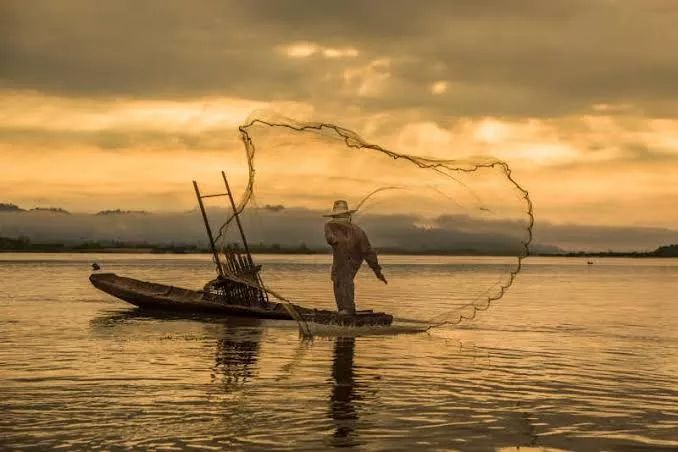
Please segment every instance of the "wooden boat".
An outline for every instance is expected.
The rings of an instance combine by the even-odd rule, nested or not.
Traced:
[[[230,299],[225,295],[206,290],[193,290],[139,280],[110,273],[92,273],[89,279],[96,288],[102,291],[141,308],[174,312],[205,313],[215,316],[240,316],[264,319],[293,320],[292,316],[282,303],[257,300],[245,302],[241,299]],[[390,325],[394,319],[391,315],[369,311],[359,311],[353,316],[340,315],[334,311],[313,309],[292,305],[293,308],[305,321],[345,326]]]
[[[202,195],[196,182],[192,181],[206,230],[217,272],[217,278],[211,281],[201,290],[193,290],[139,280],[110,273],[93,273],[89,278],[92,284],[100,290],[141,308],[176,312],[203,313],[227,316],[241,316],[264,319],[296,320],[300,322],[311,322],[347,326],[390,325],[394,318],[389,314],[370,311],[359,311],[354,315],[341,315],[335,311],[311,309],[295,305],[270,302],[266,291],[260,289],[263,285],[260,275],[261,266],[255,264],[251,255],[234,200],[225,173],[221,172],[227,192],[213,195]],[[240,233],[244,250],[240,251],[239,246],[226,248],[220,253],[217,249],[204,206],[202,198],[228,196],[235,220]],[[94,271],[99,269],[93,266]]]

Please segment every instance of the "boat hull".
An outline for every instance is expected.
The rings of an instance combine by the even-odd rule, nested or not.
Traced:
[[[280,303],[270,303],[265,307],[247,306],[230,302],[210,293],[137,280],[132,278],[118,276],[112,273],[95,273],[90,276],[90,282],[98,289],[115,297],[141,308],[167,311],[196,313],[197,312],[228,316],[240,316],[269,319],[283,319],[292,320],[292,318]]]
[[[238,303],[216,294],[155,283],[119,276],[113,273],[93,273],[89,278],[94,287],[117,298],[144,309],[176,312],[199,313],[228,317],[235,316],[265,319],[294,320],[283,304],[268,302],[257,306]],[[334,311],[311,309],[293,305],[294,309],[305,321],[346,326],[365,326],[374,325],[385,326],[392,324],[393,318],[390,314],[361,311],[352,316],[343,316]]]

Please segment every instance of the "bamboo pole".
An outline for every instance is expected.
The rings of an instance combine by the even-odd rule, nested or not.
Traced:
[[[249,262],[253,265],[253,261],[251,255],[246,238],[239,216],[235,202],[233,198],[231,190],[224,171],[221,172],[225,185],[226,189],[235,218],[238,227],[243,243],[244,248],[248,258]]]
[[[213,236],[209,223],[205,208],[202,199],[197,183],[194,179],[193,184],[199,205],[206,229],[211,248],[219,276],[223,277],[224,273],[215,244]]]

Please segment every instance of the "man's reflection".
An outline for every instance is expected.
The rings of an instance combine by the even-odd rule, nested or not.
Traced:
[[[357,425],[358,414],[353,401],[358,399],[357,394],[358,387],[354,379],[354,367],[355,337],[338,337],[334,344],[334,352],[332,369],[333,387],[330,399],[330,415],[335,424],[335,432],[333,436],[333,445],[351,445],[356,443],[353,433]]]

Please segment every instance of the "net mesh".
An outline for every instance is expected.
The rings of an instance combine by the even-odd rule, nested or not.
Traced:
[[[452,160],[418,156],[395,151],[367,141],[351,130],[333,124],[297,121],[266,112],[260,112],[249,118],[239,129],[245,152],[247,180],[235,209],[244,221],[268,232],[259,239],[291,247],[300,246],[311,249],[329,248],[324,242],[322,213],[326,213],[337,199],[346,199],[352,209],[357,209],[352,221],[364,229],[380,256],[389,285],[384,287],[365,269],[356,277],[358,309],[371,309],[393,313],[399,322],[415,322],[432,327],[472,319],[504,296],[515,280],[528,253],[534,221],[532,203],[527,191],[515,180],[507,163],[488,156],[467,156],[452,149],[432,149],[433,154],[458,156]],[[294,310],[294,304],[315,308],[336,309],[328,274],[314,290],[303,290],[289,281],[296,274],[282,270],[270,275],[264,272],[263,289],[276,301],[283,302],[303,330],[309,327]],[[399,254],[416,261],[418,255],[439,255],[441,261],[412,267],[387,255]],[[234,214],[218,228],[217,239],[222,246],[227,246],[229,232],[235,227]],[[493,258],[445,258],[449,256],[485,255]],[[262,282],[241,281],[261,286]]]

